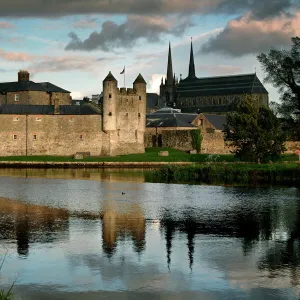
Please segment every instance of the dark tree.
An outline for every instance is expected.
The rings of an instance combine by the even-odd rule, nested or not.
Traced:
[[[244,99],[237,105],[236,111],[228,114],[227,117],[227,123],[224,127],[225,139],[234,150],[232,151],[238,159],[249,161],[260,162],[271,160],[275,160],[279,158],[281,154],[285,149],[284,145],[285,137],[281,129],[280,122],[272,111],[268,107],[264,106],[251,96],[247,94]]]
[[[292,41],[292,45],[291,49],[285,49],[281,50],[275,49],[271,49],[267,54],[263,53],[258,56],[258,60],[262,65],[262,67],[266,74],[265,81],[272,84],[273,86],[277,87],[281,95],[281,103],[278,105],[277,110],[283,121],[283,125],[290,137],[296,139],[300,138],[300,64],[300,37],[295,37],[291,39]]]

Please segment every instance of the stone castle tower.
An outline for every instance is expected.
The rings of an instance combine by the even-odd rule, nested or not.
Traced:
[[[139,74],[133,84],[133,88],[118,88],[118,82],[110,71],[109,73],[103,82],[103,87],[102,120],[102,130],[109,135],[110,145],[110,153],[116,155],[120,153],[124,154],[129,153],[144,153],[144,135],[146,123],[146,83],[141,74]]]
[[[163,79],[162,77],[160,88],[160,95],[166,107],[167,106],[173,107],[176,102],[176,88],[178,84],[178,81],[175,76],[175,72],[173,75],[172,59],[171,50],[171,46],[169,42],[168,64],[167,67],[167,75],[164,83]]]

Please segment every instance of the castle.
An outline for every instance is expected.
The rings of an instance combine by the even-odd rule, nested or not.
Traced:
[[[234,110],[237,103],[243,99],[246,94],[250,94],[266,105],[269,106],[269,97],[267,91],[257,76],[256,73],[213,77],[201,78],[197,78],[195,68],[193,46],[191,41],[188,75],[185,79],[178,80],[173,73],[171,47],[169,43],[169,50],[167,68],[167,74],[165,82],[162,77],[160,88],[160,96],[163,100],[166,106],[179,108],[183,113],[214,113],[223,114]]]
[[[18,74],[18,82],[0,83],[0,120],[1,124],[0,137],[0,156],[21,155],[51,155],[70,156],[80,152],[94,156],[107,155],[111,156],[134,153],[145,153],[144,141],[146,106],[146,83],[141,74],[139,74],[133,84],[133,88],[118,88],[118,83],[110,71],[103,83],[103,102],[101,107],[91,103],[81,106],[71,105],[72,99],[69,92],[51,83],[36,83],[29,80],[29,73],[21,70]]]

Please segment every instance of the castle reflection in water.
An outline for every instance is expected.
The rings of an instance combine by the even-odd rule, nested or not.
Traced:
[[[69,240],[70,220],[81,218],[89,220],[99,220],[102,231],[102,248],[104,253],[109,259],[113,258],[120,244],[126,241],[132,240],[133,251],[139,255],[146,249],[147,244],[146,235],[147,227],[152,225],[155,220],[146,220],[143,210],[138,203],[124,203],[120,206],[112,200],[106,201],[98,214],[82,214],[70,213],[69,210],[36,205],[29,205],[22,202],[5,198],[0,198],[0,240],[15,241],[18,254],[22,257],[30,256],[30,246],[39,243],[50,243]],[[230,208],[221,215],[206,214],[188,207],[179,212],[174,212],[171,208],[162,210],[160,220],[158,220],[160,235],[165,244],[165,249],[161,248],[157,250],[165,253],[167,265],[170,269],[171,263],[173,240],[176,234],[181,234],[181,240],[185,237],[189,266],[192,271],[195,247],[195,239],[199,236],[213,235],[217,236],[239,238],[242,242],[244,255],[249,254],[256,243],[273,239],[275,233],[274,228],[278,228],[284,217],[278,210],[279,209],[275,204],[268,207],[258,207],[254,210],[246,210],[242,205],[231,212]],[[286,238],[278,245],[266,249],[258,264],[258,268],[273,272],[278,269],[287,268],[294,270],[292,273],[293,281],[298,282],[298,272],[300,261],[300,200],[286,234]]]

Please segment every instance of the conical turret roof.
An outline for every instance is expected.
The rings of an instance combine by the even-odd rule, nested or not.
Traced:
[[[110,70],[109,72],[105,79],[103,80],[104,82],[109,81],[116,81],[117,83],[117,81],[113,75],[112,74]]]
[[[135,78],[134,84],[138,83],[142,83],[146,84],[146,82],[141,74],[139,72],[139,74],[136,79]]]

